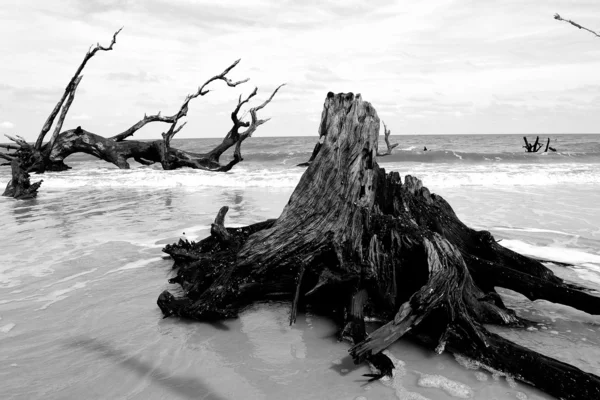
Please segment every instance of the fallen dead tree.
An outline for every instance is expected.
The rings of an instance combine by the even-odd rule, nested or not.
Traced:
[[[115,32],[109,46],[105,47],[98,44],[90,49],[67,85],[61,98],[47,119],[35,143],[30,144],[20,137],[15,138],[6,136],[18,145],[0,145],[9,151],[18,148],[16,153],[5,153],[0,156],[10,162],[4,165],[18,165],[18,169],[30,173],[42,173],[46,171],[62,171],[71,168],[64,163],[65,158],[74,153],[86,153],[113,164],[122,169],[130,169],[128,160],[132,159],[143,165],[160,163],[163,169],[168,170],[186,167],[217,172],[229,171],[233,166],[242,161],[241,144],[255,132],[257,128],[270,119],[259,119],[257,113],[268,104],[283,85],[276,88],[267,100],[249,109],[250,121],[244,121],[240,114],[241,110],[257,93],[257,87],[246,97],[239,96],[237,104],[231,114],[233,125],[220,144],[206,153],[198,153],[179,150],[171,146],[171,140],[184,126],[186,122],[180,123],[181,119],[187,116],[190,101],[198,97],[204,96],[211,91],[206,86],[215,81],[222,81],[231,87],[235,87],[249,80],[233,81],[226,76],[241,60],[236,61],[219,74],[209,79],[194,93],[187,96],[177,112],[169,117],[160,114],[147,115],[124,131],[111,137],[103,137],[79,127],[62,132],[62,127],[83,76],[81,74],[88,61],[100,51],[111,51],[121,30]],[[127,140],[143,127],[152,122],[160,122],[168,124],[168,128],[162,135],[162,139],[150,142],[144,141]],[[30,187],[28,178],[21,174],[23,180],[9,182],[4,195],[8,196],[12,193],[19,193]],[[221,155],[234,146],[233,159],[225,164],[220,163]],[[44,142],[53,125],[56,119],[56,124],[48,141]],[[22,190],[7,190],[17,185],[25,185]],[[13,166],[13,177],[18,175]],[[33,198],[35,190],[31,189]]]
[[[522,293],[531,300],[542,299],[567,305],[595,315],[600,314],[600,297],[593,296],[586,289],[563,282],[539,262],[500,246],[489,232],[470,229],[461,222],[445,200],[429,191],[417,178],[406,176],[403,183],[397,172],[386,173],[376,162],[379,120],[375,109],[358,95],[328,93],[319,129],[319,148],[279,218],[240,228],[225,228],[226,206],[220,210],[211,229],[211,235],[198,242],[181,241],[162,250],[173,257],[176,276],[169,281],[181,285],[184,294],[177,297],[165,290],[156,301],[165,317],[174,316],[199,320],[210,320],[235,317],[247,306],[260,301],[286,300],[291,302],[290,323],[294,323],[298,309],[306,307],[325,314],[343,316],[342,333],[355,343],[350,352],[356,362],[369,361],[379,369],[378,377],[391,373],[393,364],[381,351],[409,332],[439,353],[445,350],[463,355],[563,399],[600,398],[600,378],[574,367],[518,345],[486,330],[483,324],[501,324],[523,329],[528,323],[505,306],[495,287],[503,287]],[[367,334],[364,318],[368,315],[389,322]]]

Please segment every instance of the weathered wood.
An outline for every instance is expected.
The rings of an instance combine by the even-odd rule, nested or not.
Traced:
[[[164,249],[175,261],[176,276],[169,282],[181,284],[185,295],[177,297],[166,291],[159,296],[158,304],[165,316],[177,316],[201,320],[235,317],[245,307],[256,302],[287,299],[292,304],[291,323],[300,307],[310,307],[318,313],[347,316],[341,322],[342,336],[355,343],[350,351],[356,362],[369,361],[380,373],[368,375],[374,379],[390,373],[392,362],[380,352],[407,333],[414,334],[439,354],[445,350],[462,354],[537,387],[555,396],[567,399],[600,398],[600,380],[595,376],[512,343],[488,332],[483,324],[501,324],[521,329],[528,324],[505,306],[495,288],[504,287],[519,291],[532,299],[542,299],[570,305],[593,314],[600,314],[600,299],[584,289],[564,282],[539,262],[500,246],[488,231],[474,231],[462,223],[444,199],[430,192],[416,177],[406,176],[403,183],[397,172],[386,173],[376,162],[379,119],[373,107],[358,95],[329,93],[325,102],[319,130],[320,146],[279,218],[241,228],[225,228],[231,239],[223,242],[218,231],[197,243],[181,241]],[[367,335],[363,317],[367,314],[389,322]],[[555,382],[547,383],[547,376],[552,376]]]
[[[523,139],[525,143],[525,146],[523,146],[526,150],[527,152],[531,152],[532,145],[528,142],[527,138],[524,135]]]
[[[11,160],[12,177],[4,191],[2,196],[14,198],[20,200],[24,200],[36,198],[38,189],[43,181],[41,180],[35,183],[31,184],[30,180],[30,176],[22,166],[22,161],[20,157],[16,157]]]
[[[208,84],[217,81],[223,81],[230,87],[235,87],[248,81],[248,79],[233,81],[227,75],[241,60],[235,61],[222,72],[209,79],[192,94],[187,96],[177,112],[169,117],[160,114],[145,116],[123,132],[108,138],[97,135],[79,127],[61,132],[64,121],[74,99],[77,88],[82,78],[81,74],[88,61],[99,51],[111,51],[115,45],[120,29],[114,33],[110,46],[104,47],[99,44],[91,47],[67,85],[60,99],[46,120],[34,145],[27,144],[22,138],[14,139],[23,149],[31,153],[26,164],[20,166],[28,172],[63,171],[71,168],[64,163],[65,158],[74,153],[86,153],[111,163],[122,169],[130,168],[129,159],[133,159],[144,165],[160,163],[164,169],[173,169],[185,167],[218,172],[228,171],[243,159],[241,152],[241,143],[252,135],[258,127],[269,120],[257,118],[257,112],[269,104],[282,85],[276,88],[268,99],[258,106],[250,108],[251,121],[244,121],[238,115],[242,106],[258,93],[256,88],[243,102],[240,97],[237,106],[232,114],[234,125],[225,137],[222,143],[206,153],[187,152],[171,147],[171,140],[187,123],[179,123],[187,114],[190,102],[194,99],[209,94]],[[152,142],[126,140],[143,127],[152,122],[168,123],[169,127],[162,135],[162,139]],[[224,165],[219,162],[221,155],[234,146],[233,159]],[[49,142],[43,142],[60,111],[59,117]],[[241,133],[240,128],[248,128]],[[10,159],[9,155],[0,158]]]
[[[541,146],[539,143],[539,136],[536,136],[536,139],[533,145],[533,152],[537,152]]]
[[[392,144],[390,143],[389,139],[390,133],[391,135],[391,130],[387,129],[387,126],[383,122],[384,128],[384,139],[386,144],[386,148],[387,148],[385,152],[381,152],[377,151],[377,156],[380,157],[386,156],[392,154],[394,148],[398,146],[399,145],[398,143]]]
[[[572,25],[579,29],[581,29],[587,31],[591,33],[596,37],[600,37],[600,33],[596,32],[581,25],[571,20],[565,19],[563,19],[557,12],[554,16],[554,20],[555,19],[559,21],[563,21]]]
[[[44,138],[51,128],[54,120],[63,106],[64,103],[67,97],[73,97],[78,84],[82,77],[80,75],[89,60],[99,51],[111,51],[116,41],[117,36],[123,28],[121,28],[114,33],[110,45],[107,47],[102,46],[98,43],[94,48],[90,47],[82,62],[67,85],[61,98],[47,119],[37,139],[34,147],[36,151],[41,151]],[[70,104],[66,107],[65,116]]]
[[[219,210],[217,215],[213,224],[211,224],[211,235],[213,236],[223,243],[226,244],[230,242],[232,238],[230,234],[227,231],[224,226],[224,222],[225,216],[229,209],[226,205]]]
[[[539,136],[537,136],[535,142],[532,144],[529,143],[526,137],[523,137],[525,143],[524,147],[528,153],[534,153],[539,151],[543,146],[543,144],[539,142]],[[549,146],[550,142],[550,138],[548,138],[545,150],[547,152],[549,148],[553,151],[557,151]]]

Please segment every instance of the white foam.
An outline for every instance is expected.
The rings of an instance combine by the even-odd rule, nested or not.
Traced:
[[[54,269],[48,266],[36,266],[35,268],[19,266],[16,267],[0,265],[0,287],[5,289],[17,286],[21,284],[20,278],[24,276],[43,277],[54,273]]]
[[[578,249],[547,246],[536,246],[517,240],[504,239],[499,244],[516,252],[545,260],[577,265],[583,265],[589,263],[600,265],[600,255],[592,254]]]
[[[582,279],[600,285],[600,275],[594,272],[581,268],[570,268]]]
[[[43,286],[45,288],[58,284],[66,282],[76,278],[93,272],[97,270],[97,268],[93,268],[93,269],[76,274],[66,277],[50,284]]]
[[[534,228],[521,228],[513,227],[515,228],[509,227],[495,227],[492,229],[496,230],[511,231],[516,231],[534,233],[549,233],[563,235],[565,236],[580,237],[580,235],[560,231],[544,229]]]
[[[37,301],[41,302],[45,301],[48,302],[36,310],[45,310],[51,305],[57,302],[65,299],[69,297],[65,295],[71,292],[85,287],[89,281],[83,282],[77,282],[72,286],[68,288],[54,291],[47,295],[38,298]]]
[[[579,164],[575,167],[571,164],[536,164],[534,168],[531,164],[494,163],[480,164],[413,163],[392,162],[381,165],[388,171],[397,171],[403,176],[407,174],[419,177],[430,189],[440,188],[470,186],[493,187],[544,186],[566,184],[600,184],[600,164]]]
[[[442,390],[451,396],[464,399],[468,399],[474,397],[473,389],[467,385],[456,381],[451,380],[441,375],[435,375],[421,374],[417,384],[422,387],[433,388],[437,388]]]
[[[483,372],[478,371],[474,373],[475,377],[478,381],[483,382],[488,380],[488,376],[487,374]]]
[[[7,333],[11,331],[16,325],[15,323],[10,323],[6,325],[5,325],[2,327],[0,327],[0,332],[3,333]]]
[[[112,273],[121,272],[128,270],[142,268],[154,262],[163,260],[162,259],[162,257],[152,257],[154,258],[145,259],[132,262],[128,263],[125,265],[121,267],[107,271],[104,275],[107,275]]]
[[[517,387],[517,384],[515,380],[511,377],[507,375],[505,378],[509,386],[514,389]]]
[[[287,188],[296,186],[304,169],[291,167],[286,169],[252,169],[237,168],[234,172],[220,173],[217,180],[213,172],[184,168],[171,171],[167,171],[148,168],[140,168],[125,170],[92,167],[88,169],[75,169],[58,173],[54,172],[45,173],[43,186],[47,188],[109,187],[120,188],[170,188],[179,187],[183,188],[212,187],[256,187]]]
[[[392,355],[388,350],[384,350],[382,353],[386,355],[393,363],[395,367],[392,371],[392,378],[385,376],[381,378],[378,382],[382,383],[383,385],[394,389],[396,396],[399,400],[431,400],[426,397],[418,393],[408,391],[403,385],[403,379],[406,374],[405,363]],[[370,366],[373,373],[379,373],[379,371],[371,365]]]
[[[479,362],[468,358],[462,355],[455,353],[454,352],[454,357],[457,362],[462,366],[467,369],[472,370],[477,370],[481,368],[482,364]]]

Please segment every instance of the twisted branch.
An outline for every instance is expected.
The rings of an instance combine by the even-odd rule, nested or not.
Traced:
[[[32,146],[28,143],[27,143],[25,139],[18,135],[16,135],[16,137],[11,136],[7,134],[5,134],[6,137],[12,141],[18,144],[20,147],[21,148],[27,149],[31,147]]]
[[[162,134],[166,149],[168,149],[173,136],[183,128],[183,125],[176,129],[179,119],[187,115],[189,102],[197,97],[206,95],[211,90],[204,90],[208,84],[216,80],[223,80],[230,87],[235,87],[240,84],[247,82],[249,78],[240,81],[234,82],[225,76],[242,60],[238,59],[221,73],[209,79],[193,94],[188,95],[177,113],[173,116],[173,120],[171,121],[171,126],[168,131]]]
[[[287,85],[284,83],[277,87],[273,92],[270,97],[261,104],[259,106],[251,108],[249,112],[251,115],[251,121],[246,130],[242,133],[240,135],[235,147],[234,154],[234,160],[242,161],[243,159],[241,155],[241,144],[246,138],[251,137],[258,127],[271,119],[269,118],[262,120],[257,118],[257,112],[266,106],[273,99],[275,95],[281,87]],[[248,99],[254,95],[255,95],[257,90],[255,89],[253,93]]]
[[[73,83],[72,89],[69,94],[66,104],[62,108],[61,113],[52,136],[47,147],[46,151],[49,156],[56,140],[62,128],[65,118],[74,99],[76,90],[83,76],[79,76]]]
[[[114,33],[110,45],[107,47],[102,46],[98,43],[94,48],[90,47],[78,69],[67,85],[61,98],[51,113],[43,126],[35,144],[35,150],[41,150],[43,139],[49,131],[55,119],[68,96],[76,90],[77,84],[81,78],[80,79],[80,74],[89,60],[99,51],[111,51],[116,42],[116,38],[123,28],[121,28]]]
[[[133,135],[135,132],[143,127],[147,124],[153,122],[164,122],[173,123],[177,115],[169,116],[162,116],[160,112],[156,113],[158,114],[148,116],[144,113],[144,117],[129,128],[121,133],[109,138],[110,139],[116,142],[120,142]]]
[[[385,137],[384,137],[386,145],[387,145],[387,151],[382,153],[382,152],[377,151],[377,156],[386,156],[392,154],[393,149],[399,145],[398,143],[392,144],[390,144],[389,137],[391,133],[391,130],[387,129],[387,127],[383,121],[382,120],[384,127],[384,133]]]
[[[554,15],[554,19],[566,22],[578,28],[578,29],[582,29],[587,31],[591,33],[597,37],[600,37],[600,34],[594,31],[582,26],[575,22],[567,19],[563,19],[558,13]]]

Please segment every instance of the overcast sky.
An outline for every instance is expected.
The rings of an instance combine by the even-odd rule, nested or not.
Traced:
[[[114,135],[136,122],[146,113],[174,114],[187,94],[240,57],[243,61],[229,74],[234,80],[250,78],[250,82],[232,89],[221,82],[210,84],[214,92],[193,101],[188,114],[188,124],[176,137],[216,137],[224,135],[230,126],[229,115],[240,93],[247,94],[258,86],[257,102],[265,98],[279,83],[288,83],[259,116],[273,118],[256,132],[255,136],[316,135],[323,101],[328,91],[361,93],[364,99],[372,103],[393,134],[600,133],[600,39],[552,18],[556,12],[594,30],[600,29],[600,0],[372,0],[368,1],[276,0],[2,0],[0,7],[0,133],[13,133],[33,141],[91,43],[109,44],[113,32],[124,25],[112,52],[100,52],[89,62],[64,128],[81,127],[102,135]],[[138,138],[158,138],[165,125],[156,123],[134,135]]]

